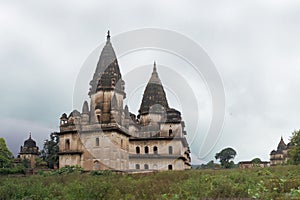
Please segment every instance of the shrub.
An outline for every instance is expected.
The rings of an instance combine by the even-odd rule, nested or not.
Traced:
[[[16,174],[25,174],[25,167],[21,165],[18,165],[18,166],[11,168],[0,168],[0,175]]]
[[[198,199],[204,198],[208,199],[223,198],[229,199],[238,198],[283,199],[299,199],[300,191],[300,170],[299,166],[284,166],[272,167],[264,169],[255,169],[207,170],[171,171],[144,174],[130,174],[120,175],[116,174],[111,171],[93,171],[89,173],[84,173],[81,167],[72,166],[51,172],[44,172],[39,175],[35,175],[27,177],[14,177],[0,176],[0,199],[95,199],[179,199]]]
[[[63,174],[78,173],[83,173],[84,171],[84,169],[77,165],[73,166],[66,166],[55,171],[54,170],[54,175],[55,173],[59,174]]]
[[[94,171],[91,171],[90,174],[94,176],[108,176],[112,174],[112,171],[110,170],[98,170]]]

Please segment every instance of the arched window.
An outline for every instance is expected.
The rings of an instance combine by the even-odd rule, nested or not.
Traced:
[[[158,169],[158,168],[157,164],[154,164],[153,167],[153,169]]]
[[[148,164],[144,164],[144,169],[149,169],[149,168]]]
[[[154,154],[158,154],[158,150],[157,146],[154,146],[153,149]]]
[[[99,146],[99,138],[96,138],[95,145],[98,146]]]
[[[123,148],[123,139],[121,139],[121,148]]]
[[[111,85],[114,87],[116,84],[116,80],[117,79],[113,78],[111,80]]]
[[[172,146],[169,146],[169,154],[173,154],[173,150]]]
[[[93,165],[94,169],[95,170],[100,170],[100,164],[98,160],[97,160],[95,161],[94,162],[94,167]]]
[[[136,164],[136,169],[140,169],[140,165],[138,164]]]
[[[61,125],[67,124],[67,120],[63,119],[62,121],[61,119]]]
[[[149,147],[147,146],[143,149],[145,150],[145,154],[148,154],[149,152]]]
[[[140,154],[140,147],[138,145],[136,148],[136,154]]]
[[[168,165],[168,170],[172,170],[172,165]]]
[[[95,112],[96,117],[99,124],[101,121],[101,109],[100,109],[96,107]]]
[[[172,137],[173,135],[172,129],[169,129],[169,137]]]
[[[69,150],[70,148],[70,141],[71,140],[67,139],[65,141],[65,150]]]

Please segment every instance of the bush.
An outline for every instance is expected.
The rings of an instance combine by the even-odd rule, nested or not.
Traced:
[[[0,175],[16,174],[25,174],[25,167],[21,165],[18,165],[18,166],[11,168],[0,168]]]
[[[73,166],[66,166],[55,171],[53,172],[59,174],[63,174],[78,173],[83,173],[84,171],[84,169],[77,165]]]
[[[83,169],[75,165],[51,172],[41,172],[40,175],[35,175],[27,177],[14,177],[0,176],[0,199],[95,199],[179,199],[196,199],[207,198],[216,199],[225,198],[229,199],[238,198],[283,199],[299,199],[300,195],[300,170],[299,166],[282,166],[266,168],[262,169],[258,168],[253,169],[207,170],[169,171],[146,174],[132,174],[118,175],[109,170],[105,171],[93,171],[89,173],[82,173]]]
[[[94,176],[108,176],[112,174],[112,171],[110,170],[98,170],[94,171],[91,171],[90,174]]]

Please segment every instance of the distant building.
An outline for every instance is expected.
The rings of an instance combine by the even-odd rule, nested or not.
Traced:
[[[262,167],[260,168],[268,167],[270,166],[270,162],[266,161],[260,161],[259,163],[255,163],[252,161],[242,161],[238,163],[239,167],[239,168],[244,169],[256,167]]]
[[[127,105],[123,106],[123,101],[126,97],[124,86],[125,82],[123,81],[117,58],[111,43],[109,34],[108,32],[106,44],[103,49],[100,56],[93,78],[90,83],[90,93],[89,91],[90,103],[84,101],[82,108],[82,112],[75,110],[68,115],[64,113],[60,119],[59,146],[59,167],[71,165],[78,165],[87,170],[101,170],[110,169],[126,171],[159,170],[179,170],[190,169],[190,164],[191,160],[189,146],[186,139],[185,125],[180,112],[173,108],[169,107],[165,92],[161,81],[158,75],[156,64],[154,62],[153,71],[144,92],[138,115],[130,113]]]
[[[288,151],[291,147],[291,143],[289,143],[286,145],[282,137],[281,137],[280,141],[277,147],[277,150],[272,150],[270,154],[270,164],[271,166],[284,164],[287,163],[288,159]]]
[[[38,146],[37,146],[35,141],[31,138],[31,132],[30,135],[28,139],[26,141],[25,139],[24,145],[20,147],[19,158],[20,156],[21,161],[27,160],[30,168],[35,168],[36,164],[36,158],[40,157],[39,156],[39,150]]]

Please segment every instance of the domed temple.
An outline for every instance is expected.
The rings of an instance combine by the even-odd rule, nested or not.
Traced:
[[[39,154],[39,149],[35,141],[31,138],[31,132],[28,139],[24,141],[24,145],[20,147],[20,149],[19,156],[21,160],[28,160],[29,164],[31,168],[34,168],[36,163],[35,159],[38,158]]]
[[[153,66],[153,71],[144,92],[138,115],[131,113],[127,105],[123,105],[123,101],[126,97],[125,86],[119,66],[118,61],[110,40],[110,36],[108,31],[106,43],[100,55],[93,78],[90,82],[90,90],[89,92],[90,102],[83,102],[82,111],[73,110],[68,116],[65,112],[60,119],[59,146],[59,167],[71,165],[78,165],[87,170],[103,170],[108,169],[124,171],[165,170],[179,170],[190,169],[190,164],[191,160],[189,146],[185,136],[186,135],[185,126],[179,111],[169,106],[164,88],[158,74],[156,63]]]
[[[270,165],[272,166],[277,165],[286,164],[289,158],[288,157],[288,152],[292,146],[292,144],[291,143],[285,144],[285,143],[282,137],[281,137],[280,141],[277,147],[277,150],[272,150],[270,153]]]

